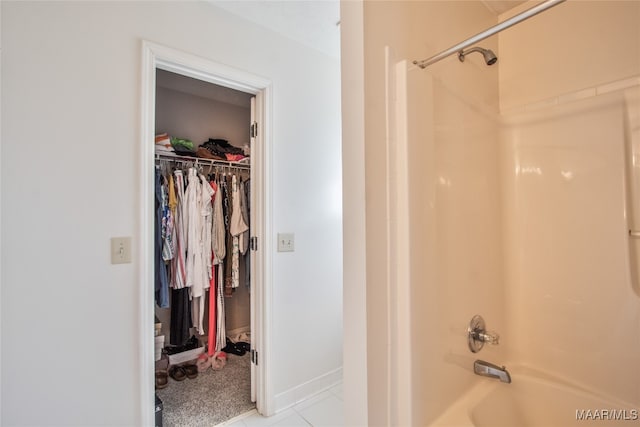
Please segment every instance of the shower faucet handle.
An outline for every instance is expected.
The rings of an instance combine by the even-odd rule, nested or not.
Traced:
[[[477,337],[477,339],[479,339],[486,343],[488,343],[494,345],[498,345],[499,343],[499,334],[496,333],[491,331],[485,331],[483,332],[479,331]]]
[[[499,334],[491,331],[487,331],[486,328],[484,319],[479,315],[475,315],[471,320],[468,329],[468,345],[471,352],[476,353],[483,348],[485,342],[493,345],[499,345]]]

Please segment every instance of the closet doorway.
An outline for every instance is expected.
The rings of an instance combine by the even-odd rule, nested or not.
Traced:
[[[157,396],[164,396],[163,407],[175,413],[163,413],[165,419],[191,407],[209,404],[209,418],[194,421],[216,424],[234,417],[249,409],[245,392],[241,392],[244,402],[237,405],[239,413],[229,413],[229,403],[214,402],[206,391],[220,394],[218,381],[228,381],[221,387],[240,387],[250,381],[250,400],[260,414],[270,415],[271,397],[268,392],[268,353],[270,284],[268,280],[269,238],[268,195],[268,101],[270,94],[270,81],[208,60],[149,42],[143,42],[143,99],[141,164],[142,178],[140,259],[141,271],[140,324],[142,425],[153,425],[159,411]],[[157,292],[157,265],[166,266],[167,275],[172,276],[171,261],[157,262],[157,231],[164,228],[158,224],[156,190],[159,181],[169,187],[168,177],[175,178],[176,171],[181,171],[187,188],[188,174],[193,173],[201,185],[210,180],[212,189],[225,189],[224,217],[231,219],[231,206],[235,201],[235,189],[249,187],[244,199],[250,208],[244,213],[250,228],[244,233],[246,254],[242,256],[242,239],[238,255],[238,239],[227,240],[227,268],[212,266],[211,289],[202,293],[200,305],[191,296],[193,288],[175,289],[170,286],[163,296]],[[187,366],[198,361],[206,363],[207,355],[217,370],[202,365],[198,377],[179,380],[181,365],[188,374]],[[223,347],[234,350],[233,341],[241,341],[246,354],[231,352],[220,370],[220,357],[210,357]],[[191,321],[187,342],[176,334],[179,316]],[[174,153],[176,138],[193,144],[193,153]],[[157,371],[165,370],[169,375],[166,386],[159,389]],[[167,133],[166,153],[158,146],[158,133]],[[241,375],[246,381],[229,381],[224,374]],[[198,146],[203,146],[208,142],[209,153],[196,154]],[[190,309],[189,315],[174,308],[179,304]],[[231,151],[226,158],[221,157],[226,146]],[[187,401],[196,395],[202,402]],[[206,392],[189,390],[196,387]]]

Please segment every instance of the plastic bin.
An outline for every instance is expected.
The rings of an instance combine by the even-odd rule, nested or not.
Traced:
[[[161,360],[160,359],[162,355],[162,351],[164,347],[165,335],[160,335],[162,336],[156,336],[155,339],[155,361]]]

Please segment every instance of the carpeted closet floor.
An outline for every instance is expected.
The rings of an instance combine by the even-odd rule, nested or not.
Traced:
[[[169,384],[165,389],[157,390],[157,394],[163,404],[163,427],[170,427],[211,427],[251,410],[255,408],[255,404],[251,402],[250,353],[240,356],[229,354],[227,364],[223,369],[214,371],[210,368],[193,379],[186,379],[179,382],[169,378]]]

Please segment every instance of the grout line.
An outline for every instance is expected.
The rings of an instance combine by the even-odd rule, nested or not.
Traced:
[[[304,408],[305,411],[316,406],[321,403],[324,402],[332,397],[336,399],[341,403],[344,404],[343,399],[336,395],[330,390],[328,390],[329,392],[327,396],[315,402],[311,405]],[[313,427],[313,426],[312,422],[305,417],[298,409],[299,408],[296,407],[300,405],[296,405],[291,408],[292,409],[300,416],[300,417],[304,419],[306,423]]]
[[[301,413],[296,410],[295,408],[296,407],[292,408],[295,413],[305,421],[309,426],[313,427],[313,424]],[[313,406],[316,404],[312,405]]]
[[[340,395],[335,392],[331,389],[330,392],[333,393],[331,394],[342,402],[344,402],[344,400],[343,396]]]

